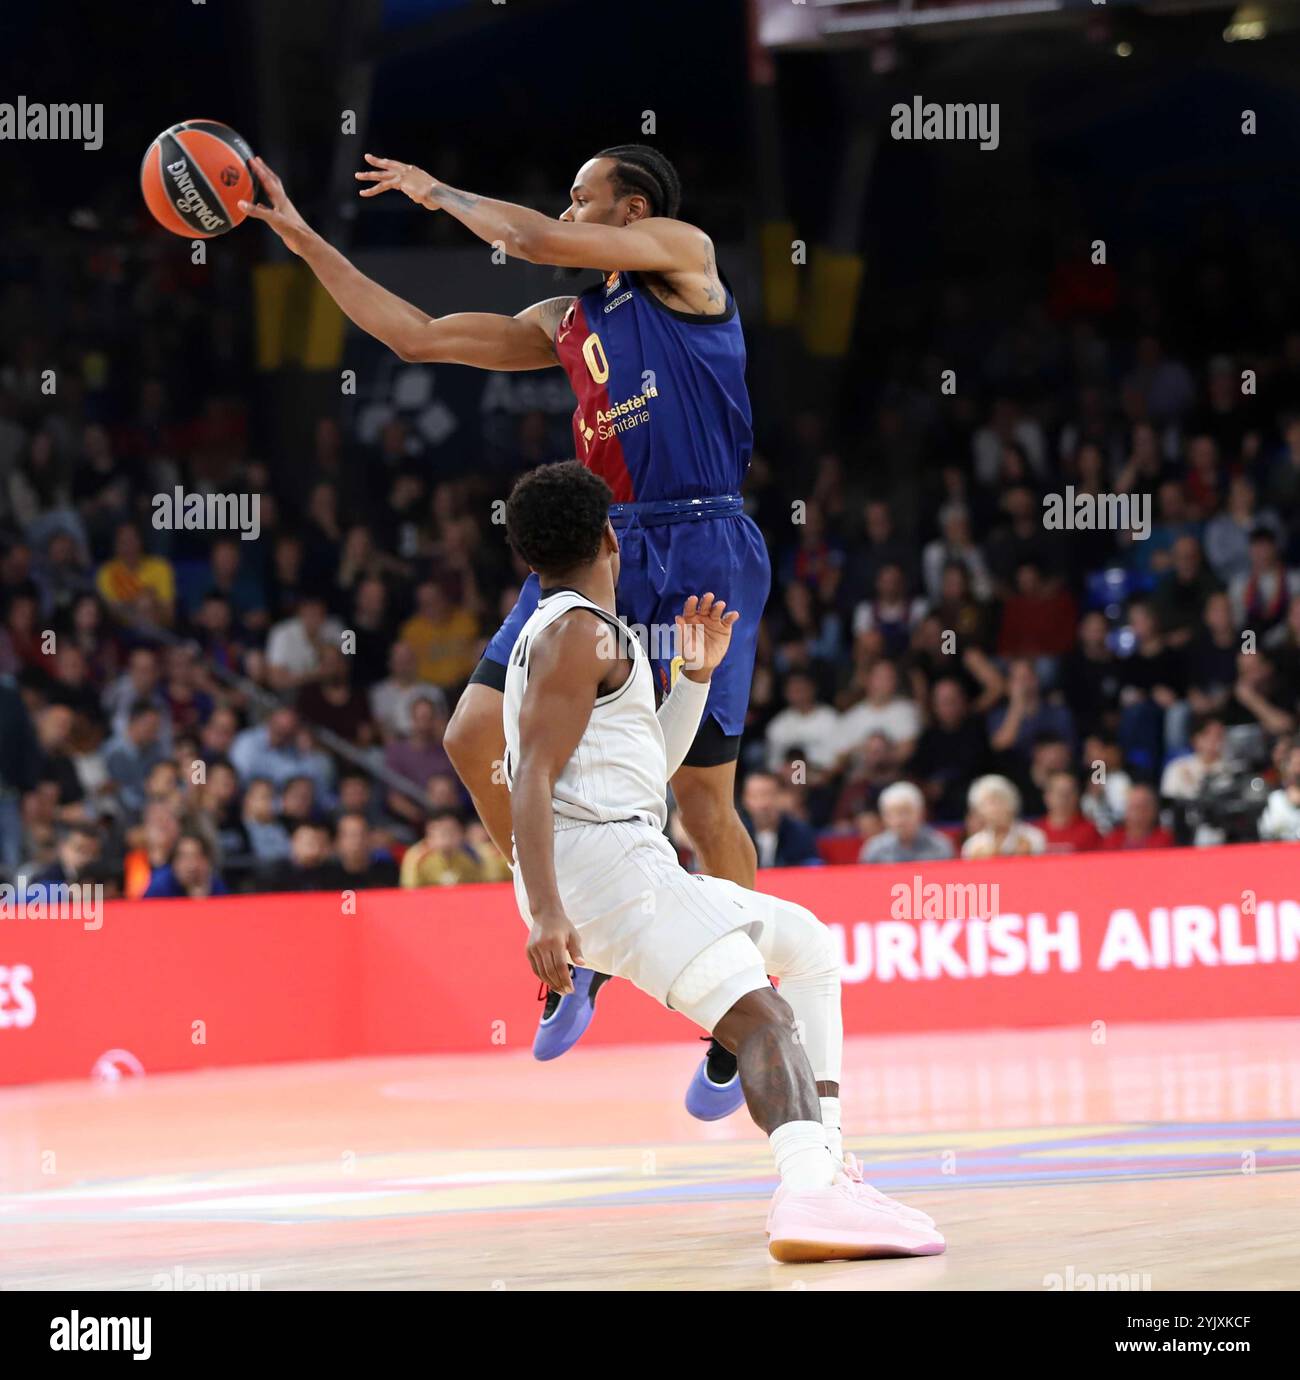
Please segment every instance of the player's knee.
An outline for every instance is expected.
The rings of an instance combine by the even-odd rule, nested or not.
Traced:
[[[799,975],[811,977],[833,976],[838,980],[840,973],[840,960],[838,950],[830,929],[806,908],[790,903],[788,920],[784,916],[781,923],[788,923],[795,937],[794,954]]]
[[[746,930],[736,929],[715,940],[696,955],[675,979],[667,995],[669,1007],[681,1012],[707,1032],[715,1030],[718,1020],[728,1012],[740,996],[769,986],[763,956]]]
[[[776,990],[770,987],[750,992],[735,1002],[713,1029],[713,1036],[732,1053],[737,1053],[745,1042],[754,1036],[763,1033],[783,1037],[795,1029],[795,1018],[792,1009]]]

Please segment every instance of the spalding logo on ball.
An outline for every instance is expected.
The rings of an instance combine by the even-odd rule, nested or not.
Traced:
[[[246,141],[228,126],[212,120],[186,120],[162,132],[150,145],[141,164],[141,183],[144,200],[154,218],[166,229],[185,238],[212,238],[226,233],[247,217],[238,207],[239,200],[256,201],[261,190],[248,165],[254,154]]]

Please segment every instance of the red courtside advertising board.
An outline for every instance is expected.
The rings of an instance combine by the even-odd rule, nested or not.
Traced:
[[[32,918],[0,905],[0,1084],[85,1077],[105,1052],[124,1049],[151,1072],[281,1061],[399,1053],[524,1051],[529,1047],[540,1007],[509,885],[401,891],[107,903],[96,928],[84,920]],[[805,905],[831,926],[842,954],[847,1034],[1300,1015],[1300,853],[1290,844],[901,866],[782,869],[760,873],[760,887]],[[622,982],[606,989],[585,1043],[680,1041],[694,1033],[685,1021]]]

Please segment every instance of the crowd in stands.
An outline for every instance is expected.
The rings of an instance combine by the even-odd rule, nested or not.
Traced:
[[[1300,838],[1300,425],[1298,332],[1263,364],[1276,401],[1265,407],[1243,392],[1238,367],[1218,358],[1202,374],[1164,355],[1156,338],[1139,341],[1133,368],[1116,381],[1120,410],[1112,414],[1082,389],[1078,406],[1095,414],[1049,433],[1032,411],[1002,398],[935,477],[934,521],[901,530],[892,503],[830,453],[818,460],[809,522],[791,529],[768,618],[743,763],[766,780],[759,809],[774,862],[922,860]],[[1055,529],[1044,518],[1053,494],[1094,515],[1117,493],[1133,500],[1138,526],[1090,521]],[[1159,381],[1183,380],[1177,403],[1155,407]]]
[[[1155,303],[1110,320],[1046,295],[1003,331],[987,322],[991,347],[969,390],[948,398],[922,366],[883,392],[863,433],[843,436],[823,413],[807,413],[756,451],[745,497],[771,548],[774,569],[738,776],[738,798],[762,866],[901,861],[1300,839],[1300,328],[1248,340],[1220,316],[1222,338],[1169,330]],[[188,299],[140,271],[129,308],[109,267],[95,266],[44,337],[32,329],[31,297],[11,281],[0,296],[0,353],[0,870],[35,884],[92,879],[127,897],[437,885],[508,877],[441,745],[450,710],[526,574],[490,515],[510,476],[449,472],[400,419],[363,447],[335,416],[324,416],[293,463],[263,454],[253,437],[246,387],[218,321],[202,354],[213,386],[194,402],[168,356]],[[258,497],[257,533],[156,524],[157,500],[176,490]],[[1056,494],[1069,514],[1114,512],[1103,499],[1129,497],[1128,522],[1049,524],[1044,500]],[[692,848],[674,816],[671,832],[687,862]],[[522,418],[520,438],[537,435],[539,418]]]

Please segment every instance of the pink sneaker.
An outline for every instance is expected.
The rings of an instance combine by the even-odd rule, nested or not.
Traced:
[[[778,1186],[769,1214],[769,1250],[774,1259],[788,1264],[860,1259],[933,1255],[943,1253],[946,1243],[939,1231],[908,1219],[876,1201],[860,1183],[846,1177],[826,1188],[796,1190]]]
[[[842,1162],[842,1172],[845,1179],[859,1186],[865,1198],[873,1202],[883,1210],[892,1212],[911,1223],[934,1230],[936,1226],[934,1219],[924,1212],[904,1204],[888,1196],[865,1181],[860,1163],[852,1153],[846,1153]],[[765,1228],[768,1235],[772,1235],[772,1219],[777,1200],[775,1196],[770,1204]]]
[[[846,1153],[843,1160],[844,1172],[848,1178],[862,1187],[866,1194],[881,1206],[886,1207],[906,1219],[932,1229],[936,1226],[934,1219],[924,1212],[904,1204],[888,1196],[865,1181],[860,1163],[852,1153]]]

